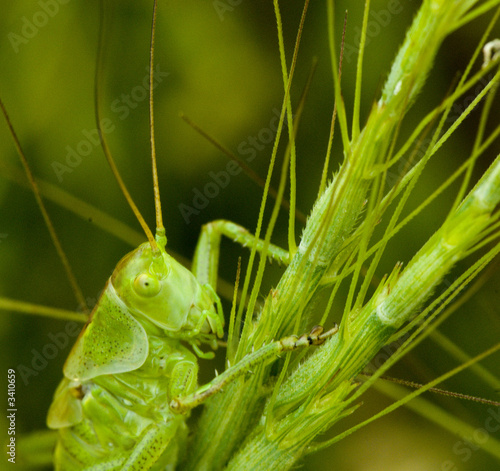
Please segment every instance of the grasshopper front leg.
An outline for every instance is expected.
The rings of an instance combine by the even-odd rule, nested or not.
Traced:
[[[256,250],[260,253],[263,251],[265,242],[261,239],[258,239],[243,227],[226,220],[216,220],[203,226],[201,232],[197,245],[193,261],[192,272],[201,284],[208,284],[216,290],[221,237],[223,235],[245,247],[252,248],[253,244],[257,244]],[[290,262],[290,254],[285,250],[270,243],[267,248],[267,254],[270,258],[286,265]]]
[[[250,371],[255,365],[264,363],[278,357],[280,353],[314,345],[320,345],[339,331],[337,324],[333,328],[325,332],[322,326],[315,326],[309,334],[305,334],[299,337],[293,335],[271,343],[262,347],[245,357],[239,362],[222,373],[209,383],[202,387],[192,394],[182,397],[178,397],[173,399],[170,404],[170,409],[174,412],[182,414],[199,405],[215,394],[222,390],[225,386]]]

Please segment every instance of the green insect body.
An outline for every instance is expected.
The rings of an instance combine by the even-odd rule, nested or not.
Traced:
[[[176,462],[179,446],[186,434],[185,416],[174,414],[168,405],[174,397],[188,395],[196,390],[198,365],[196,356],[179,342],[185,340],[195,345],[200,342],[214,343],[216,334],[221,336],[223,332],[223,319],[218,298],[208,285],[202,286],[192,273],[173,259],[163,249],[155,256],[148,242],[121,259],[118,264],[88,322],[76,342],[64,366],[64,378],[57,390],[47,420],[49,427],[61,430],[55,457],[56,469],[66,470],[81,469],[94,465],[96,469],[113,469],[129,466],[125,469],[149,469],[168,445],[169,450],[157,465],[156,469],[163,469],[167,463]],[[147,447],[149,454],[140,453]]]
[[[146,242],[122,259],[117,265],[87,323],[76,342],[64,366],[64,377],[56,391],[48,415],[47,426],[60,432],[54,459],[56,470],[157,470],[172,469],[184,452],[187,434],[186,418],[190,409],[198,405],[256,365],[276,358],[279,353],[322,343],[337,332],[337,326],[325,333],[321,326],[314,327],[309,335],[291,336],[264,346],[247,356],[203,387],[197,389],[198,357],[180,342],[187,341],[199,357],[209,357],[199,349],[200,342],[216,346],[216,338],[223,335],[223,320],[220,300],[209,284],[201,284],[193,274],[169,256],[161,244],[155,250]],[[211,226],[229,234],[238,226],[223,220]],[[200,249],[208,238],[201,236],[196,258],[200,260]]]

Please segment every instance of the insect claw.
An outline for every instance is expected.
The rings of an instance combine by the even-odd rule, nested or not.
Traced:
[[[321,334],[320,337],[320,338],[325,339],[330,337],[336,334],[339,330],[339,327],[335,322],[333,326],[330,330]]]
[[[319,325],[315,325],[311,330],[309,334],[309,336],[321,336],[324,330],[323,326]]]
[[[312,339],[316,345],[320,345],[320,344],[324,343],[325,340],[331,337],[337,333],[339,329],[338,325],[334,323],[334,325],[331,329],[326,332],[323,332],[323,328],[321,326],[321,332],[316,338]],[[316,327],[312,329],[315,331]]]

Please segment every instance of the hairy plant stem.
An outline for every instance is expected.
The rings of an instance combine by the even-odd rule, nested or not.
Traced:
[[[191,445],[191,453],[183,469],[194,470],[221,469],[243,440],[244,445],[231,461],[228,469],[289,469],[304,453],[315,436],[347,413],[345,400],[352,391],[356,376],[406,321],[410,319],[453,265],[472,248],[490,221],[491,212],[499,200],[499,178],[500,164],[498,160],[456,212],[414,258],[401,274],[399,264],[391,276],[379,286],[374,296],[360,309],[350,312],[341,324],[341,332],[313,354],[281,385],[272,408],[271,424],[265,425],[263,385],[269,381],[270,368],[266,366],[256,368],[251,377],[231,384],[223,395],[213,398],[206,407]],[[307,321],[305,311],[315,300],[321,288],[321,281],[331,269],[360,219],[372,184],[389,158],[388,151],[400,121],[421,89],[441,43],[477,0],[458,2],[425,0],[395,60],[379,101],[373,108],[364,128],[345,150],[345,159],[339,171],[316,203],[309,218],[297,251],[275,290],[268,295],[263,309],[247,337],[241,339],[240,351],[247,352],[262,345],[272,337],[276,338],[302,329]]]

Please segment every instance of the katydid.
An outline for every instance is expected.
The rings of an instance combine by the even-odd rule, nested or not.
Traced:
[[[131,199],[114,164],[99,126],[99,104],[96,98],[96,119],[104,152],[124,194],[145,231],[148,241],[124,257],[116,267],[65,363],[64,377],[56,391],[46,421],[50,428],[60,430],[54,458],[55,468],[59,470],[172,469],[183,453],[188,432],[186,417],[190,410],[221,390],[224,386],[245,374],[255,365],[271,361],[283,352],[322,343],[337,332],[337,326],[324,333],[322,326],[315,326],[308,335],[292,336],[268,344],[248,355],[203,387],[197,388],[198,358],[209,358],[212,354],[202,352],[201,344],[217,347],[217,338],[223,337],[224,319],[220,300],[214,289],[217,276],[217,259],[221,234],[261,251],[265,244],[237,225],[221,219],[205,226],[196,250],[192,273],[165,252],[166,240],[161,214],[154,142],[152,83],[150,83],[150,105],[152,160],[157,221],[157,229],[154,237]],[[272,258],[287,262],[290,256],[283,250],[270,245],[267,252]],[[152,82],[156,1],[154,5],[151,44],[150,78]],[[6,114],[8,123],[22,159],[26,160]]]
[[[224,385],[245,373],[252,365],[271,359],[281,352],[309,345],[318,345],[336,332],[336,328],[324,333],[322,328],[316,327],[310,333],[299,338],[292,336],[261,348],[219,376],[211,383],[195,391],[198,367],[196,356],[179,342],[185,339],[199,355],[198,343],[215,341],[215,334],[221,337],[223,324],[218,297],[209,285],[201,285],[189,271],[176,262],[159,245],[159,255],[155,257],[149,243],[145,243],[127,256],[118,264],[89,320],[67,359],[64,369],[65,377],[57,390],[48,417],[48,427],[60,429],[60,437],[55,456],[56,469],[137,469],[161,469],[176,463],[186,437],[185,413],[221,389]]]

